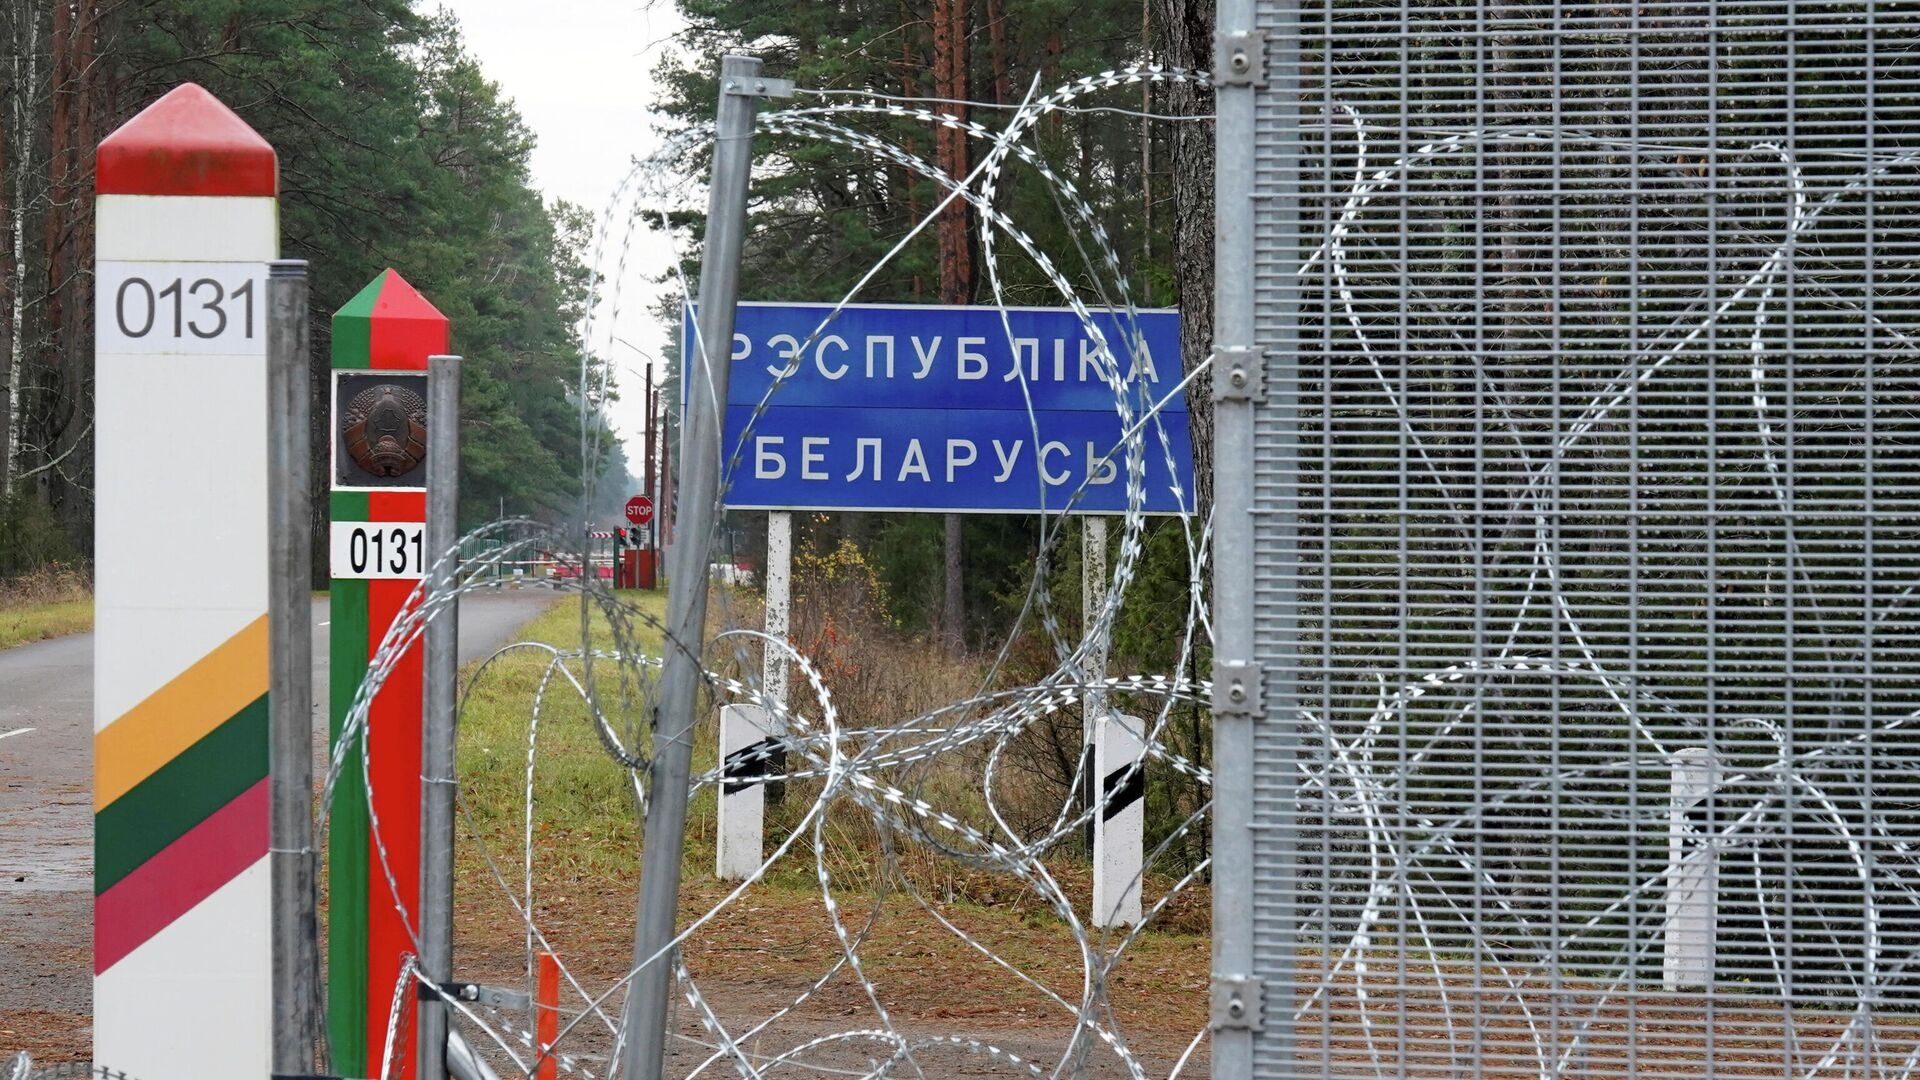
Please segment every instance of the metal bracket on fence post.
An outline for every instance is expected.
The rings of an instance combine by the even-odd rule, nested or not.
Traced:
[[[745,79],[727,78],[722,85],[723,93],[759,98],[790,98],[795,95],[796,85],[793,80],[758,76]]]
[[[1212,982],[1210,1021],[1215,1029],[1240,1029],[1252,1031],[1262,1031],[1264,1008],[1264,985],[1257,980],[1246,976],[1215,976]]]
[[[423,1002],[441,1002],[445,997],[498,1009],[524,1011],[532,1007],[532,995],[524,991],[509,990],[477,983],[455,981],[429,985],[423,982],[416,985],[416,999]]]
[[[1236,86],[1263,87],[1267,84],[1267,43],[1265,30],[1252,30],[1243,32],[1224,32],[1216,35],[1215,44],[1214,84],[1218,86]]]
[[[1266,400],[1265,366],[1263,354],[1256,348],[1249,346],[1217,346],[1214,351],[1214,369],[1212,383],[1212,397],[1214,401],[1260,403]]]
[[[1256,719],[1264,715],[1264,671],[1252,663],[1243,661],[1217,661],[1214,668],[1212,710],[1216,716],[1238,716]]]

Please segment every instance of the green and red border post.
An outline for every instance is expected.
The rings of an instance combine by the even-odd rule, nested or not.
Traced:
[[[383,869],[368,813],[367,793],[356,747],[335,791],[329,838],[328,1025],[335,1071],[348,1076],[378,1075],[394,992],[404,956],[416,950],[411,931],[419,928],[421,859],[422,649],[417,641],[394,667],[371,704],[367,734],[367,765],[387,868]],[[423,576],[417,542],[427,513],[423,467],[387,487],[360,486],[341,476],[342,449],[335,445],[330,456],[332,541],[330,653],[330,734],[335,745],[376,650]],[[393,373],[392,383],[423,391],[429,356],[449,352],[449,321],[395,271],[388,268],[334,314],[332,324],[333,413],[329,427],[338,443],[344,381],[373,372]],[[361,555],[366,537],[396,539],[411,552],[394,563],[370,572],[343,554],[355,529],[363,527]],[[417,1055],[400,1052],[391,1075],[410,1078],[416,1075]],[[412,1029],[414,988],[404,987],[402,1032]]]

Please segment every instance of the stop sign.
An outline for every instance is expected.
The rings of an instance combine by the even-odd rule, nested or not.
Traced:
[[[655,510],[653,501],[649,496],[640,495],[629,499],[625,506],[625,516],[630,523],[637,526],[646,526],[653,520]]]

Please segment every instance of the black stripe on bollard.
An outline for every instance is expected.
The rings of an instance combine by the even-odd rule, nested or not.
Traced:
[[[1106,798],[1102,821],[1108,820],[1144,797],[1144,763],[1134,762],[1108,774],[1102,781],[1102,791]]]
[[[768,760],[778,747],[778,740],[770,737],[749,745],[727,755],[723,771],[723,794],[733,794],[763,782],[769,773]]]

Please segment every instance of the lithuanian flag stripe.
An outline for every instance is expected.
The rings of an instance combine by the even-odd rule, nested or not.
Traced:
[[[262,779],[96,897],[94,954],[95,974],[103,973],[265,856],[269,845],[269,781]]]
[[[268,775],[268,706],[266,694],[262,694],[96,814],[95,841],[95,895],[101,895]]]
[[[94,735],[95,764],[94,803],[97,813],[118,800],[267,693],[268,640],[267,617],[263,615]]]

